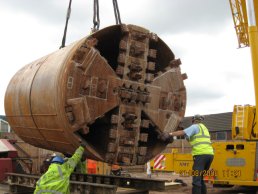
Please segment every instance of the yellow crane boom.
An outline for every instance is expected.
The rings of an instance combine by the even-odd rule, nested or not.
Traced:
[[[239,47],[242,48],[240,47],[250,46],[251,55],[252,59],[253,73],[254,86],[255,98],[256,114],[254,115],[258,115],[257,113],[258,99],[258,36],[257,25],[256,21],[258,21],[258,1],[256,0],[229,0],[233,19],[237,36],[238,37]],[[258,135],[258,116],[256,116],[255,121],[256,121],[256,125],[254,127],[254,133]]]
[[[249,46],[249,45],[248,26],[246,10],[246,5],[245,0],[229,0],[230,4],[231,11],[234,24],[238,40],[239,48]]]

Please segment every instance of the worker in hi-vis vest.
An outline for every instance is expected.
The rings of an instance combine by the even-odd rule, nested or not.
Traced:
[[[173,136],[184,136],[188,139],[190,144],[191,144],[192,148],[193,161],[194,161],[191,174],[193,178],[192,186],[192,194],[206,194],[207,192],[206,186],[204,181],[203,179],[203,175],[206,174],[209,169],[214,157],[214,153],[213,148],[211,144],[211,141],[209,132],[207,128],[202,122],[204,119],[204,117],[198,114],[192,117],[192,124],[190,127],[186,128],[183,130],[167,133],[167,132],[162,133],[159,137],[163,141],[168,143],[173,142]]]
[[[55,156],[51,161],[51,163],[46,173],[42,175],[36,184],[36,188],[33,194],[70,194],[70,176],[74,170],[76,166],[82,158],[84,151],[84,149],[86,145],[82,144],[81,144],[79,148],[77,148],[77,149],[71,158],[69,158],[65,161],[61,156]]]

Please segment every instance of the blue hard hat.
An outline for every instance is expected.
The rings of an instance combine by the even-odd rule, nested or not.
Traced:
[[[63,164],[64,163],[64,159],[63,158],[59,156],[55,156],[51,161],[51,163],[58,163]]]

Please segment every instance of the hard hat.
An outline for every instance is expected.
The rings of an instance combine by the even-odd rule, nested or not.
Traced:
[[[58,163],[63,164],[64,162],[63,158],[59,156],[55,156],[51,161],[51,163]]]
[[[203,121],[204,119],[204,117],[199,114],[197,114],[192,117],[192,121],[198,120],[199,121]]]
[[[56,153],[52,153],[51,157],[54,157],[58,155]]]

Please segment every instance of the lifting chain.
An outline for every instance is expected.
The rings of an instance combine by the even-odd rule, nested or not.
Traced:
[[[70,0],[69,3],[69,5],[67,11],[66,20],[64,32],[62,42],[60,48],[61,50],[61,48],[65,47],[66,37],[67,31],[68,21],[70,17],[71,12],[71,8],[72,0]]]
[[[94,0],[94,4],[93,17],[93,25],[92,32],[95,32],[99,30],[100,23],[99,14],[99,4],[98,0]],[[113,0],[113,5],[115,18],[116,20],[116,24],[121,24],[121,21],[119,9],[118,5],[117,0]]]
[[[94,0],[93,11],[93,24],[92,33],[98,31],[99,29],[100,24],[99,11],[99,2],[98,0]],[[71,8],[72,0],[69,0],[69,5],[67,10],[66,21],[65,25],[64,32],[60,49],[64,47],[65,47],[66,38],[68,22],[71,14]],[[116,24],[121,24],[120,12],[119,11],[117,0],[113,0],[113,5],[115,18],[116,20]]]
[[[115,14],[116,24],[121,24],[120,12],[119,11],[117,0],[113,0],[114,14]]]
[[[92,32],[95,32],[99,30],[100,23],[99,14],[99,4],[98,0],[94,0],[93,13],[93,25]]]

